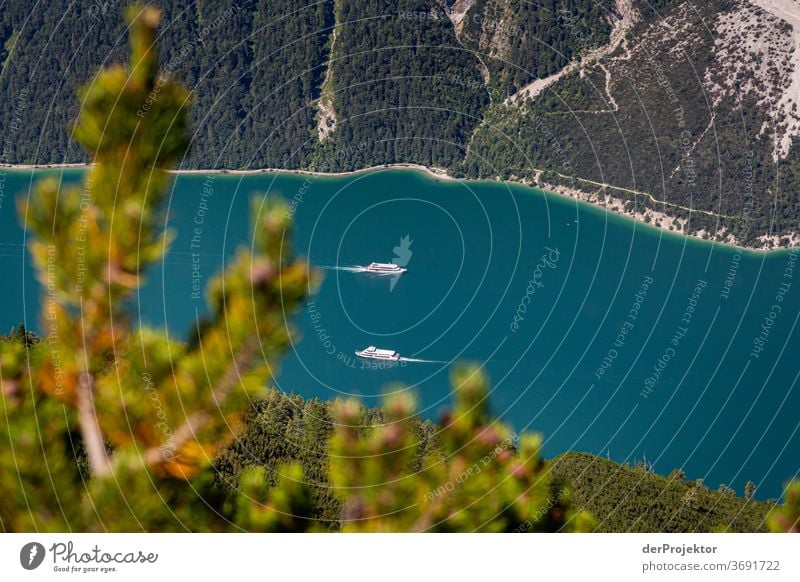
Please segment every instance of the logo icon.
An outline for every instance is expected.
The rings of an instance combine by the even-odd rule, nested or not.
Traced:
[[[392,261],[392,263],[400,267],[406,267],[410,261],[413,255],[410,247],[413,242],[408,234],[401,238],[399,245],[394,247],[393,250],[395,257]],[[393,290],[399,279],[399,275],[393,275],[390,281],[390,292]]]
[[[23,568],[27,570],[33,570],[39,567],[42,563],[45,557],[45,549],[43,545],[37,542],[30,542],[23,546],[20,552],[20,562]]]

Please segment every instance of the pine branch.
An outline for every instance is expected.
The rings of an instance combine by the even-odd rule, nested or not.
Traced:
[[[151,448],[145,451],[144,457],[147,465],[151,466],[160,464],[169,461],[172,451],[179,451],[186,443],[190,441],[201,427],[212,418],[206,410],[199,410],[189,416],[186,420],[172,435],[170,439],[170,447]],[[260,343],[257,334],[253,334],[247,339],[239,353],[230,364],[216,388],[212,390],[214,401],[218,403],[224,401],[236,385],[240,377],[240,370],[247,368],[259,347]]]
[[[102,435],[97,419],[93,402],[93,387],[94,383],[91,374],[84,372],[80,376],[77,392],[77,406],[80,429],[92,474],[96,476],[103,476],[110,474],[110,464]]]

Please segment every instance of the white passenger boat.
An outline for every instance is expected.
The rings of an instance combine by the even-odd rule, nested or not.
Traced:
[[[406,269],[399,266],[393,263],[385,263],[373,262],[365,268],[367,272],[379,274],[394,274],[392,275],[400,274],[406,272]]]
[[[356,350],[355,355],[362,358],[386,361],[400,361],[400,354],[393,350],[380,349],[373,346],[369,346],[363,350]]]

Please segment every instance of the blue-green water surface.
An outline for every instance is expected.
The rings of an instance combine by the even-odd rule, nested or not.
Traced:
[[[293,201],[296,249],[325,274],[324,283],[299,313],[286,315],[300,335],[273,382],[283,390],[323,398],[356,395],[373,406],[389,384],[400,383],[418,392],[423,414],[435,420],[450,403],[449,371],[451,361],[483,361],[493,381],[492,407],[517,429],[542,432],[546,456],[576,448],[629,462],[646,457],[658,473],[682,466],[690,479],[703,478],[710,487],[725,482],[741,493],[747,480],[756,482],[760,499],[779,495],[784,482],[800,471],[800,393],[798,389],[800,293],[796,256],[787,252],[757,253],[666,233],[567,198],[500,183],[445,182],[408,170],[388,170],[336,178],[284,174],[181,176],[174,183],[169,206],[170,224],[178,233],[168,257],[154,269],[134,305],[141,322],[185,335],[206,305],[197,290],[249,236],[249,199],[256,191]],[[80,179],[80,170],[34,172],[6,171],[0,201],[0,270],[3,284],[0,327],[4,331],[20,321],[37,328],[39,296],[15,211],[14,197],[27,195],[32,180],[49,173],[70,182]],[[365,366],[352,353],[370,344],[396,350],[419,361],[388,367]],[[397,280],[356,272],[346,268],[393,259],[407,264],[408,272]]]

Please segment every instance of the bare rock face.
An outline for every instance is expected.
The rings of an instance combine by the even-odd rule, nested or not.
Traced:
[[[795,0],[742,0],[729,12],[719,14],[714,22],[715,44],[715,58],[704,74],[704,82],[716,105],[725,97],[732,97],[739,101],[750,99],[765,111],[768,119],[759,130],[770,137],[773,143],[773,159],[786,159],[794,137],[800,136],[800,117],[797,112],[800,99],[800,3]]]
[[[454,26],[457,35],[460,35],[464,19],[467,13],[472,7],[476,0],[440,0]]]

